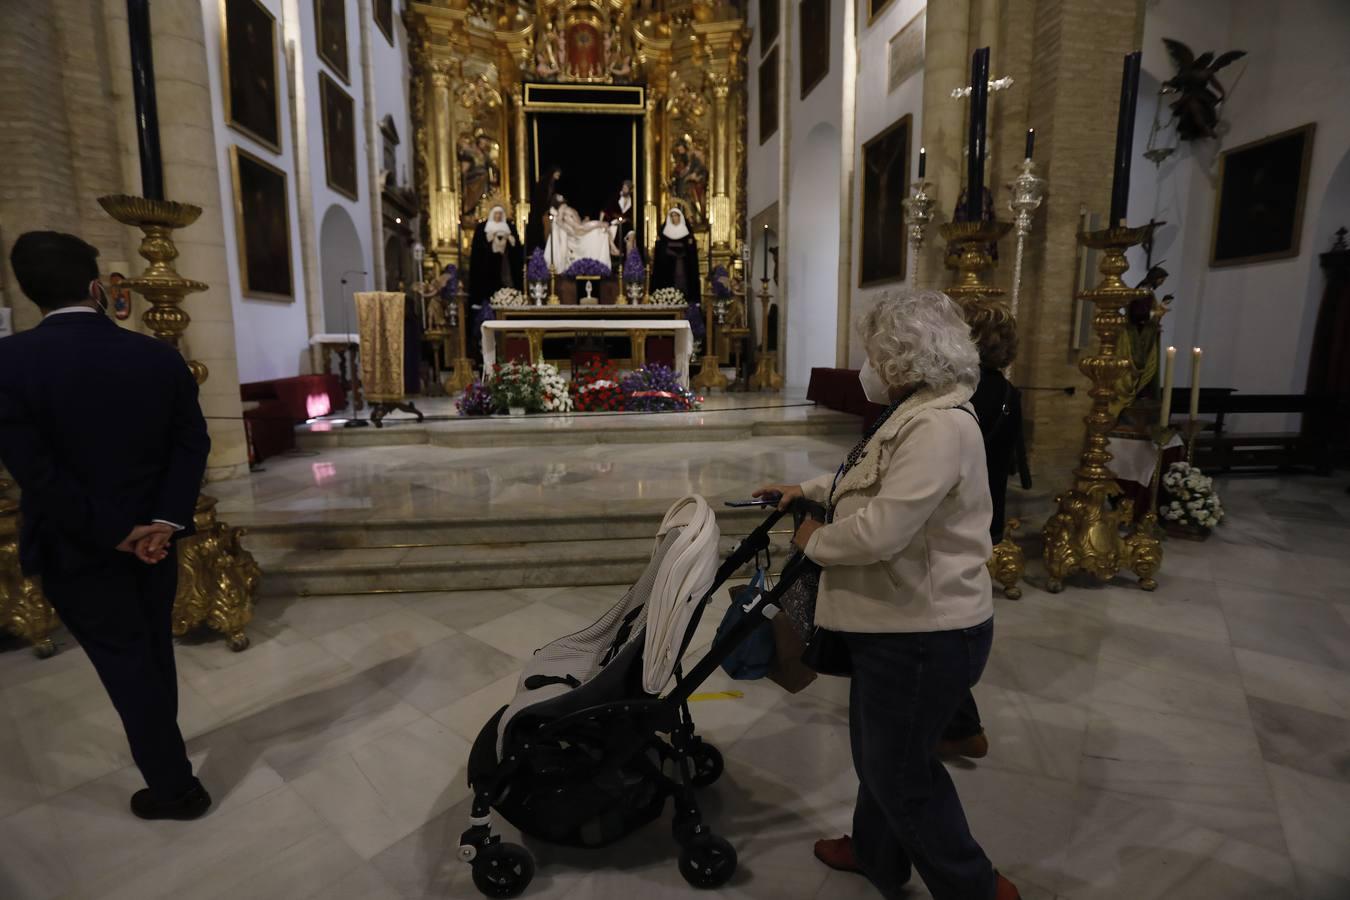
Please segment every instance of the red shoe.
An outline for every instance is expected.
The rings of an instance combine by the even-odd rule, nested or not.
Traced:
[[[847,872],[862,873],[854,852],[850,836],[846,835],[837,839],[823,839],[816,842],[814,846],[815,857],[832,869]]]
[[[996,887],[995,900],[1021,900],[1021,896],[1017,888],[1001,874],[996,873]]]

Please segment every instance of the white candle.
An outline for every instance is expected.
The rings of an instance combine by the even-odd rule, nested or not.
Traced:
[[[1175,347],[1169,346],[1166,350],[1166,355],[1164,375],[1162,390],[1162,403],[1160,419],[1160,427],[1165,429],[1169,423],[1171,409],[1176,351]]]
[[[1189,417],[1193,422],[1198,416],[1200,397],[1200,374],[1202,354],[1202,348],[1194,347],[1192,357],[1191,385]]]

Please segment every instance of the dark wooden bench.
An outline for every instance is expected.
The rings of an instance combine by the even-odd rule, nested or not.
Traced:
[[[1194,462],[1208,472],[1228,472],[1238,469],[1269,468],[1284,469],[1311,468],[1322,474],[1329,474],[1333,468],[1334,450],[1329,424],[1342,405],[1331,398],[1297,394],[1245,394],[1228,389],[1201,389],[1199,416],[1207,420],[1206,429],[1196,438]],[[1241,414],[1291,414],[1300,416],[1300,426],[1297,431],[1230,432],[1226,417]],[[1189,403],[1189,388],[1175,388],[1173,395],[1173,422],[1184,419]]]

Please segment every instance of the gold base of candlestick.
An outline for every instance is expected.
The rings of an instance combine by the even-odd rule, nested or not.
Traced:
[[[988,274],[995,264],[987,248],[991,244],[995,244],[1010,232],[1013,223],[1001,222],[946,222],[939,227],[939,232],[948,243],[957,245],[959,254],[955,262],[956,279],[945,291],[959,301],[975,296],[1003,295],[1004,291],[989,283]]]
[[[15,488],[13,482],[0,479],[0,631],[8,631],[30,644],[39,658],[48,658],[56,652],[56,647],[50,636],[59,623],[56,613],[44,596],[37,580],[22,575],[18,543],[19,527],[19,502],[8,494]]]
[[[1022,527],[1019,519],[1011,519],[1006,522],[1002,540],[993,547],[993,552],[987,565],[992,579],[1001,586],[1007,599],[1018,600],[1022,595],[1020,584],[1025,572],[1026,563],[1024,551],[1011,537]]]
[[[1120,277],[1129,268],[1124,251],[1149,237],[1153,225],[1138,228],[1115,228],[1078,235],[1081,244],[1104,252],[1101,264],[1102,282],[1093,290],[1081,293],[1081,299],[1097,304],[1093,324],[1101,345],[1098,354],[1081,360],[1080,369],[1091,381],[1092,409],[1085,418],[1086,435],[1079,466],[1074,470],[1074,485],[1056,498],[1058,509],[1043,529],[1045,563],[1049,576],[1048,589],[1054,593],[1063,589],[1065,579],[1075,572],[1086,572],[1103,582],[1125,569],[1135,572],[1143,589],[1154,590],[1162,559],[1162,547],[1156,536],[1156,518],[1151,509],[1139,526],[1133,529],[1133,507],[1128,500],[1115,501],[1122,492],[1111,469],[1107,435],[1117,420],[1109,411],[1115,395],[1114,385],[1133,368],[1129,359],[1117,356],[1117,344],[1126,319],[1121,309],[1131,301],[1150,294],[1149,290],[1128,288]]]
[[[556,290],[556,274],[550,274],[549,286],[550,285],[549,295],[546,302],[550,306],[556,306],[561,305],[561,300]]]
[[[251,619],[258,594],[260,570],[252,555],[239,544],[244,530],[216,520],[216,499],[202,493],[198,498],[194,520],[197,534],[177,542],[179,581],[173,612],[173,632],[180,635],[203,624],[225,635],[232,650],[241,651],[249,645],[243,629]],[[172,264],[179,254],[173,240],[173,230],[195,223],[202,209],[188,204],[121,195],[99,197],[99,203],[116,221],[142,229],[144,236],[138,253],[150,263],[144,273],[123,283],[145,297],[152,305],[142,319],[155,336],[177,348],[192,319],[181,305],[188,294],[207,290],[207,284],[181,277]],[[209,373],[205,365],[190,359],[187,363],[199,385],[206,381]]]
[[[783,377],[777,372],[776,353],[760,353],[755,370],[749,380],[748,384],[749,390],[773,392],[782,390],[784,385]]]
[[[443,388],[447,394],[454,395],[462,392],[473,384],[475,377],[472,360],[461,356],[453,361],[453,370],[451,375],[447,376],[443,382]]]
[[[726,389],[729,383],[727,378],[720,370],[720,358],[712,353],[701,358],[700,371],[691,381],[691,389],[705,391],[716,389]]]

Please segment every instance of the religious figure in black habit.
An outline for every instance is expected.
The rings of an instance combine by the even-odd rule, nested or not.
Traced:
[[[665,288],[676,288],[682,292],[688,304],[688,315],[695,338],[703,337],[704,325],[700,310],[701,288],[697,242],[689,228],[682,209],[675,207],[669,211],[661,233],[655,243],[652,265],[651,288],[655,291]]]
[[[605,220],[609,223],[612,243],[619,249],[621,257],[628,253],[627,237],[634,232],[636,211],[633,193],[634,185],[632,180],[625,179],[620,187],[617,197],[604,211]]]
[[[527,245],[530,250],[544,246],[549,236],[549,217],[554,199],[562,191],[562,168],[555,166],[547,171],[547,175],[536,184],[531,203],[530,217],[526,227],[526,237]]]
[[[478,224],[473,238],[470,263],[470,297],[473,304],[487,303],[495,292],[503,288],[520,288],[523,268],[523,251],[514,226],[509,220],[504,206],[492,206],[486,220]]]

